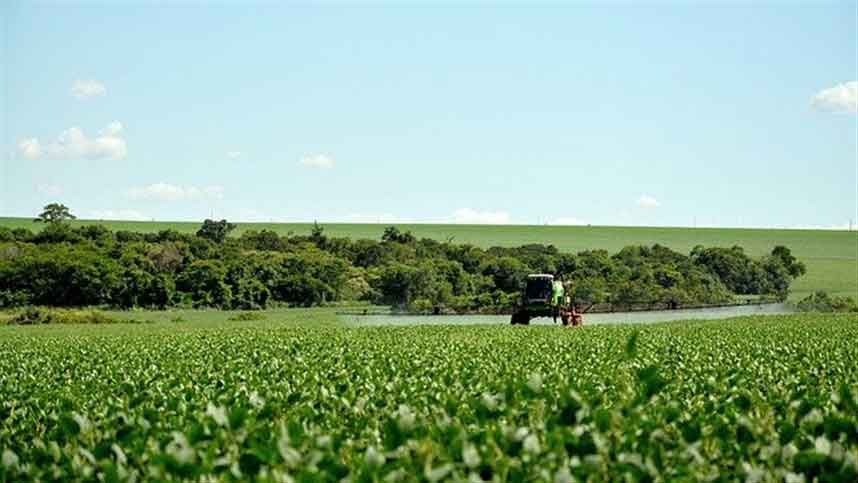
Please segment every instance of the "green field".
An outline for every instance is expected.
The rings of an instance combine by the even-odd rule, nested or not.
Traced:
[[[814,314],[739,318],[719,321],[590,327],[434,326],[355,328],[339,326],[331,309],[268,311],[266,321],[230,322],[226,311],[132,312],[123,315],[155,323],[102,325],[0,327],[0,480],[80,480],[103,481],[179,480],[342,481],[610,481],[813,481],[854,481],[858,476],[858,329],[854,316]],[[171,322],[178,315],[186,322]]]
[[[834,295],[858,297],[858,231],[703,228],[608,227],[596,226],[447,225],[412,224],[396,226],[403,230],[410,230],[417,236],[443,240],[452,239],[458,243],[471,243],[482,247],[497,246],[513,246],[531,243],[553,244],[565,252],[599,248],[614,252],[627,245],[659,243],[687,254],[695,245],[730,247],[734,245],[742,246],[749,255],[759,256],[768,253],[775,245],[785,245],[807,265],[808,273],[794,283],[791,298],[797,299],[817,290],[824,290]],[[198,229],[200,223],[180,222],[74,221],[77,225],[95,223],[101,223],[112,229],[151,232],[168,229],[191,233]],[[379,239],[385,225],[365,224],[324,224],[325,232],[332,236]],[[240,235],[243,231],[267,229],[283,234],[309,234],[313,224],[239,223],[235,234]],[[0,225],[12,228],[21,227],[36,230],[41,226],[24,218],[0,218]]]

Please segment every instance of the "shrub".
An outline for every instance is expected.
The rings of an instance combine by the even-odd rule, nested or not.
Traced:
[[[801,300],[796,304],[796,308],[800,311],[805,312],[858,312],[858,304],[852,297],[843,297],[831,296],[826,292],[822,291],[818,291]]]
[[[13,290],[8,289],[4,290],[0,290],[0,309],[25,306],[30,304],[32,300],[32,296],[29,292],[21,290]]]
[[[95,310],[48,309],[40,307],[29,307],[11,318],[8,323],[15,325],[67,324],[103,324],[118,323],[122,321],[110,317],[99,311]]]

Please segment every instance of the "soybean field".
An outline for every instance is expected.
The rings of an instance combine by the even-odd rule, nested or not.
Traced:
[[[264,320],[229,321],[223,312],[198,312],[194,320],[161,320],[136,324],[0,327],[0,476],[3,480],[206,481],[257,479],[261,481],[721,481],[856,481],[858,475],[858,329],[854,315],[778,315],[640,325],[585,326],[581,328],[489,326],[348,327],[338,324],[331,309],[283,310]]]

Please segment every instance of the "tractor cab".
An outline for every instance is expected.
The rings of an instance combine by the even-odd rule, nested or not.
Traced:
[[[549,274],[533,274],[528,276],[525,289],[525,299],[524,301],[526,305],[537,304],[550,305],[554,288],[554,276]]]

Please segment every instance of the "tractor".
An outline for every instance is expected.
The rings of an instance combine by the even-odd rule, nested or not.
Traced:
[[[578,326],[583,324],[583,311],[579,311],[577,305],[572,303],[571,294],[571,285],[555,279],[554,275],[548,274],[529,274],[527,278],[520,302],[513,313],[511,319],[511,325],[528,325],[531,319],[538,317],[551,317],[556,322],[559,317],[564,326]]]

